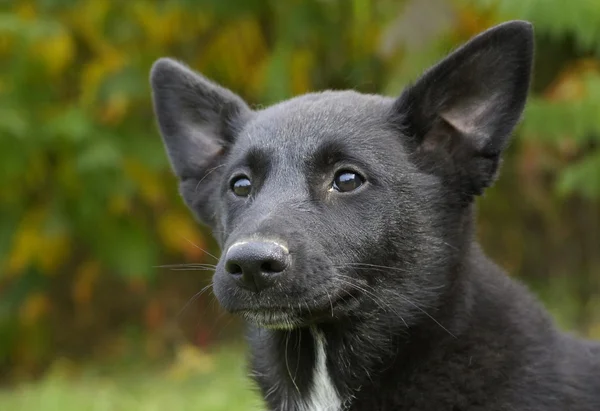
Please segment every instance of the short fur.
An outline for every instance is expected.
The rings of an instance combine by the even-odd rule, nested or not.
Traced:
[[[479,410],[600,411],[600,345],[560,332],[539,302],[518,282],[510,278],[482,252],[474,236],[474,199],[495,181],[504,148],[523,111],[529,86],[533,52],[533,31],[530,23],[512,20],[479,35],[449,55],[396,98],[362,94],[352,91],[328,91],[300,96],[260,110],[252,110],[239,97],[171,59],[159,59],[152,68],[151,79],[156,114],[166,149],[180,184],[183,199],[199,219],[210,226],[224,252],[214,275],[214,291],[223,308],[248,319],[252,373],[262,392],[269,410],[294,411]],[[275,278],[273,286],[257,292],[242,287],[224,267],[226,251],[237,241],[272,241],[286,244],[292,263]],[[365,183],[355,191],[343,194],[332,189],[332,180],[339,169],[349,169],[363,175]],[[250,197],[238,197],[231,191],[231,179],[242,173],[253,182]]]

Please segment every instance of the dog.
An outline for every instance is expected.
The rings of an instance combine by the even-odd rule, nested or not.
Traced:
[[[343,411],[440,410],[600,411],[600,345],[560,331],[540,302],[522,285],[487,258],[475,239],[475,199],[496,181],[503,152],[527,102],[534,50],[533,26],[526,21],[509,21],[486,30],[450,53],[394,98],[348,91],[327,91],[305,94],[259,110],[251,109],[239,96],[171,58],[156,60],[150,73],[155,117],[184,201],[199,221],[210,227],[223,252],[213,277],[213,291],[223,309],[247,320],[251,372],[270,411]]]

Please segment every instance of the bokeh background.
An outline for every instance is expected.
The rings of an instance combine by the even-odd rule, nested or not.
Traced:
[[[512,274],[532,287],[565,329],[600,340],[600,2],[593,0],[303,0],[88,0],[0,0],[0,410],[199,410],[259,410],[261,405],[244,376],[244,346],[240,322],[220,311],[209,291],[197,294],[210,283],[211,271],[172,269],[164,265],[213,262],[218,252],[208,232],[194,221],[179,199],[152,114],[148,76],[152,61],[162,56],[174,56],[237,92],[254,105],[266,105],[310,90],[348,88],[397,96],[404,85],[455,46],[496,23],[515,18],[531,20],[536,28],[537,52],[533,87],[526,113],[507,154],[500,181],[480,201],[480,238],[486,251]]]

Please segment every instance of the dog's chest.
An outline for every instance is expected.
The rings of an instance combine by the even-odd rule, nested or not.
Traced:
[[[332,381],[326,365],[327,361],[325,347],[325,341],[323,335],[314,329],[312,333],[314,339],[315,353],[315,361],[312,379],[311,387],[306,397],[301,399],[301,403],[298,407],[299,411],[342,411],[342,406],[343,402],[340,397]]]

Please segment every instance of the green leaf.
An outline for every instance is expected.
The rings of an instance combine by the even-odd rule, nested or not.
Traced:
[[[290,97],[292,93],[291,90],[290,77],[288,74],[290,70],[289,64],[291,57],[291,51],[288,45],[280,43],[271,56],[268,64],[267,73],[269,80],[265,87],[263,94],[263,99],[269,104],[275,103]]]
[[[24,113],[14,108],[0,108],[0,134],[5,138],[10,135],[16,137],[24,137],[27,133],[29,129],[29,125],[25,116]]]
[[[96,171],[100,169],[116,169],[121,165],[122,155],[113,142],[106,140],[102,140],[100,141],[94,142],[85,149],[79,156],[77,160],[77,169],[81,172]]]
[[[120,275],[124,277],[140,277],[150,279],[155,275],[157,262],[158,248],[157,244],[153,239],[151,233],[130,222],[123,221],[121,224],[113,225],[107,229],[103,230],[101,241],[98,245],[98,250],[104,261]]]
[[[596,150],[596,152],[587,156],[575,164],[568,167],[561,173],[557,185],[558,193],[564,196],[575,192],[581,194],[582,196],[591,200],[596,200],[600,199],[600,150]]]
[[[70,142],[79,143],[84,141],[91,137],[94,124],[85,112],[85,111],[78,107],[70,107],[72,108],[67,108],[47,123],[45,131],[49,139],[57,139],[61,138]]]

